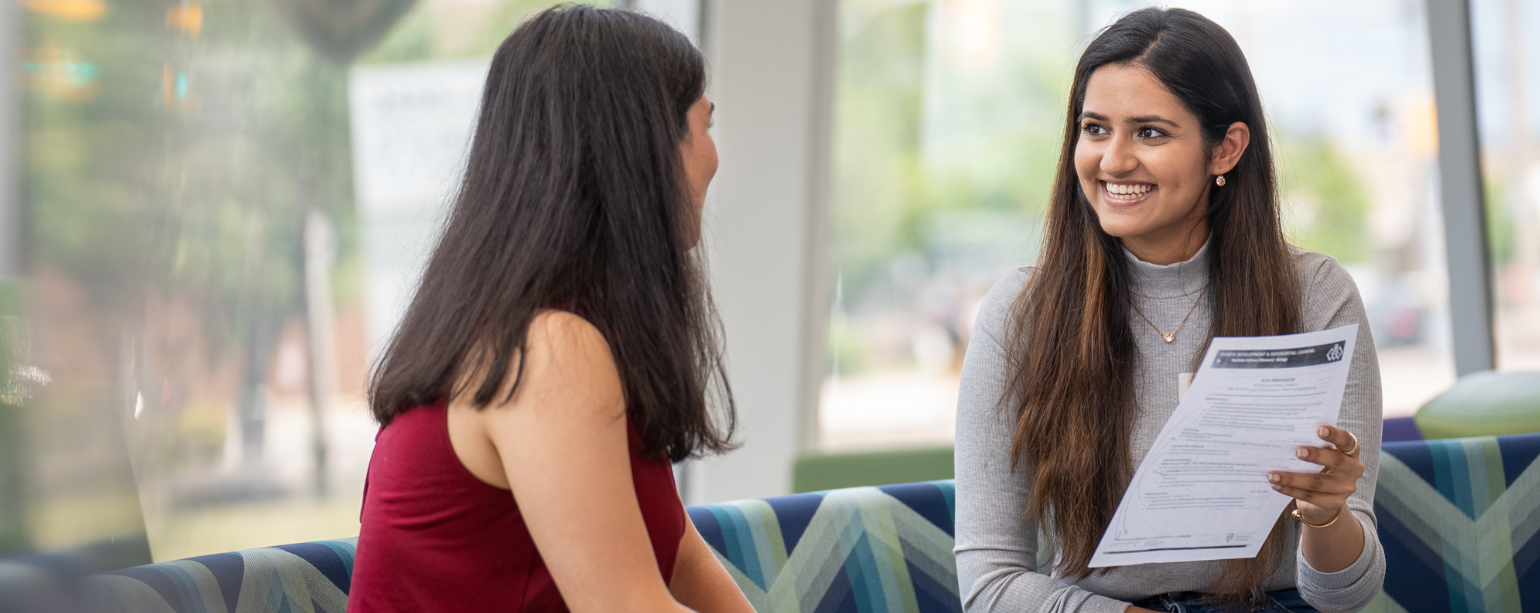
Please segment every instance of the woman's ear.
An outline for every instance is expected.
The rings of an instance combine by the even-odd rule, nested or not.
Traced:
[[[1235,122],[1230,125],[1222,141],[1214,147],[1211,153],[1209,168],[1209,175],[1221,175],[1227,173],[1234,168],[1249,145],[1250,139],[1250,131],[1248,125],[1242,122]]]

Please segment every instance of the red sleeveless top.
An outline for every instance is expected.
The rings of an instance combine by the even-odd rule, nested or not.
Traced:
[[[566,606],[525,525],[512,493],[481,481],[467,470],[452,450],[447,427],[447,405],[442,404],[405,410],[378,432],[366,479],[359,537],[347,607],[350,613],[395,612],[567,612]],[[665,460],[640,457],[641,441],[627,420],[633,483],[661,574],[668,582],[685,528],[685,512],[677,492],[670,464]]]

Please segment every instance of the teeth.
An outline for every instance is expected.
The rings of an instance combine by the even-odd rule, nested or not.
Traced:
[[[1154,186],[1149,184],[1127,184],[1105,183],[1104,184],[1108,192],[1118,196],[1135,197],[1143,195],[1152,190]]]

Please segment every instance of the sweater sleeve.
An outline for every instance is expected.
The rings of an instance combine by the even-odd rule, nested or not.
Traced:
[[[1030,489],[1030,472],[1011,468],[1013,425],[998,403],[1006,392],[1007,361],[1003,341],[1010,306],[1026,285],[1027,273],[1018,270],[997,284],[986,297],[976,322],[963,364],[956,422],[956,519],[955,524],[957,573],[965,612],[1123,613],[1129,604],[1086,591],[1039,572],[1037,541],[1038,523],[1026,515]]]
[[[1332,258],[1308,253],[1305,257],[1319,258],[1319,262],[1305,270],[1313,273],[1302,279],[1307,297],[1304,312],[1304,330],[1323,330],[1356,323],[1359,327],[1338,425],[1356,436],[1361,449],[1359,456],[1365,469],[1357,484],[1357,491],[1348,499],[1347,506],[1363,529],[1363,548],[1355,562],[1341,570],[1327,574],[1310,566],[1300,549],[1297,553],[1297,587],[1306,601],[1324,613],[1357,611],[1364,608],[1381,591],[1386,570],[1385,556],[1377,535],[1377,521],[1373,507],[1382,432],[1382,389],[1377,354],[1362,300],[1350,275]]]

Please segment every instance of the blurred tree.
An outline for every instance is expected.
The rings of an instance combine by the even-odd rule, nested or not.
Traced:
[[[343,258],[356,257],[356,234],[351,227],[351,172],[347,125],[346,72],[302,44],[265,4],[224,0],[202,3],[196,29],[174,11],[186,10],[181,2],[117,3],[105,18],[84,24],[35,15],[27,25],[36,57],[71,57],[91,67],[88,94],[65,97],[35,86],[28,100],[28,162],[25,170],[26,260],[31,269],[66,276],[90,292],[98,348],[105,355],[142,355],[154,325],[146,319],[149,302],[186,304],[199,320],[205,356],[211,361],[235,354],[242,365],[237,404],[246,457],[260,453],[263,413],[261,388],[283,323],[301,315],[300,230],[305,211],[318,208],[339,222]],[[153,409],[162,405],[163,379],[185,380],[186,373],[156,372],[173,366],[152,358],[120,364]],[[166,449],[148,449],[144,461],[170,462],[176,436],[154,436]]]
[[[899,251],[917,246],[916,213],[925,208],[919,161],[919,153],[925,40],[924,29],[927,4],[914,3],[876,13],[840,43],[837,69],[833,144],[835,168],[831,208],[833,217],[833,262],[843,279],[847,301],[863,296],[867,287],[885,276],[889,260]]]
[[[1331,142],[1317,139],[1298,140],[1284,139],[1279,148],[1280,193],[1283,200],[1285,225],[1293,230],[1288,237],[1292,243],[1302,248],[1327,254],[1345,264],[1362,262],[1372,254],[1373,245],[1366,239],[1369,203],[1361,181],[1349,162]]]
[[[363,52],[365,62],[397,62],[486,57],[529,12],[553,4],[546,0],[459,2],[276,0],[270,2],[151,0],[111,4],[87,19],[34,12],[25,25],[29,48],[24,183],[24,258],[29,271],[45,271],[82,287],[89,295],[92,345],[127,381],[98,400],[119,407],[145,407],[138,438],[148,475],[162,475],[212,461],[206,418],[176,419],[186,394],[162,395],[171,381],[196,383],[228,359],[239,364],[238,391],[228,401],[238,408],[239,444],[248,460],[261,454],[264,413],[262,389],[284,324],[305,317],[302,235],[306,213],[315,209],[330,219],[337,235],[336,304],[344,307],[359,300],[358,231],[353,204],[346,61]],[[156,305],[176,304],[199,331],[198,348],[175,355],[156,355]],[[329,14],[327,23],[300,24],[299,17]],[[179,431],[198,423],[199,432]]]
[[[340,65],[348,65],[361,53],[374,46],[414,4],[416,0],[269,0],[279,13],[283,15],[295,30],[320,53]]]
[[[1486,177],[1485,185],[1486,204],[1485,208],[1489,254],[1493,268],[1499,270],[1508,265],[1515,259],[1515,230],[1511,211],[1524,205],[1522,200],[1513,196],[1509,189],[1510,182]]]
[[[21,319],[19,283],[12,281],[0,282],[0,558],[27,551],[31,546],[24,502],[25,483],[30,467],[23,420],[26,397],[25,381],[20,377],[17,368],[24,359],[23,340],[16,337],[25,333],[25,324]]]
[[[418,2],[373,49],[358,58],[359,64],[379,64],[489,58],[513,30],[533,13],[557,4],[551,0],[497,0],[490,2]],[[583,3],[602,7],[613,6],[613,2],[598,0]]]

